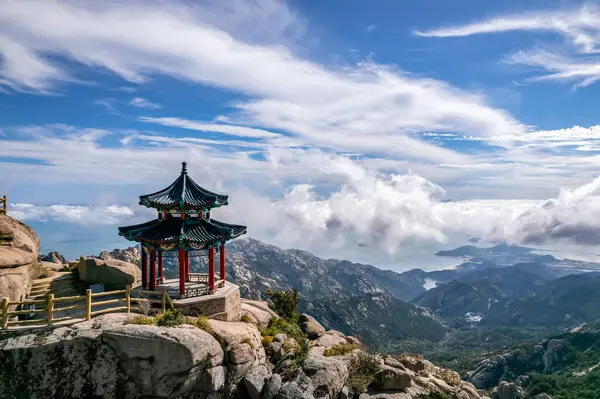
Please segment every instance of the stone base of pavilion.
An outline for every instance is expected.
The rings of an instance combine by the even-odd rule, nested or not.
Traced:
[[[192,316],[198,314],[214,319],[226,321],[239,321],[242,313],[241,306],[241,300],[239,286],[229,282],[224,282],[222,287],[216,288],[213,294],[208,294],[208,287],[206,283],[190,282],[185,282],[185,290],[188,295],[187,297],[179,297],[179,279],[169,279],[158,285],[155,290],[161,292],[164,288],[171,297],[174,307],[181,310],[184,314]]]

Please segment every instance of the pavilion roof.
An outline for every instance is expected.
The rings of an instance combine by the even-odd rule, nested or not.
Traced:
[[[145,206],[152,208],[165,209],[180,208],[197,210],[208,209],[227,205],[228,201],[228,196],[223,194],[218,194],[203,188],[194,181],[187,173],[186,162],[183,162],[180,176],[170,185],[166,188],[154,193],[140,196],[139,204]]]
[[[168,217],[165,219],[158,219],[132,226],[119,227],[119,234],[129,240],[144,243],[152,244],[164,250],[170,250],[181,245],[196,250],[207,249],[212,244],[223,243],[229,240],[240,236],[246,233],[246,226],[229,224],[212,219],[194,218],[188,217],[184,219],[177,217]]]

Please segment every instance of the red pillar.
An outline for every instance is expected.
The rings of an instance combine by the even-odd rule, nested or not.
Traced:
[[[180,247],[179,250],[179,292],[180,296],[184,296],[185,294],[185,284],[184,255],[184,248]]]
[[[161,281],[161,284],[163,281],[163,268],[162,255],[162,251],[158,251],[158,277]]]
[[[208,278],[209,286],[209,293],[213,293],[215,290],[215,280],[214,259],[214,245],[211,245],[210,249],[209,250],[209,274]]]
[[[150,261],[150,290],[154,290],[156,287],[156,251],[153,247],[151,250]]]
[[[141,251],[141,260],[142,266],[141,264],[142,272],[142,284],[143,288],[147,288],[148,286],[147,265],[147,255],[145,249],[143,245],[140,245]]]
[[[185,262],[186,276],[186,280],[188,280],[190,272],[189,255],[189,251],[186,251],[185,254]]]
[[[223,243],[220,248],[220,280],[223,280],[223,285],[226,278],[225,263],[225,259],[226,253],[225,246]]]

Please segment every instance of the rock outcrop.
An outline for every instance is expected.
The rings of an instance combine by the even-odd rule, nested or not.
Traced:
[[[525,399],[525,394],[522,388],[517,385],[513,383],[509,383],[503,380],[498,386],[494,388],[492,395],[492,399]]]
[[[283,333],[276,334],[270,342],[264,342],[257,327],[251,323],[210,320],[207,332],[195,326],[185,324],[174,327],[130,324],[131,316],[113,313],[73,325],[46,330],[16,334],[0,342],[0,398],[32,397],[59,398],[99,397],[106,398],[143,398],[218,399],[231,398],[270,399],[361,398],[391,398],[406,399],[426,397],[449,397],[461,399],[484,399],[472,384],[465,382],[453,371],[439,368],[418,356],[386,357],[367,354],[355,345],[357,338],[347,337],[336,331],[326,331],[316,340],[309,341],[307,355],[298,361],[299,342]],[[370,373],[363,382],[364,392],[356,392],[356,375],[365,371],[356,364],[359,357],[368,357]],[[349,349],[333,357],[332,348],[344,346]],[[496,393],[502,396],[512,388],[503,386]],[[273,346],[280,348],[280,355],[273,357]],[[501,399],[514,397],[497,396]]]
[[[124,249],[115,249],[111,251],[103,251],[99,254],[98,258],[104,260],[108,260],[113,259],[135,264],[138,265],[141,263],[141,255],[139,247],[131,247]]]
[[[77,268],[79,279],[88,284],[104,284],[105,288],[112,289],[124,289],[126,285],[132,285],[141,278],[141,270],[135,264],[113,259],[108,259],[104,260],[93,258],[85,258],[81,257]]]
[[[39,255],[38,257],[38,261],[42,262],[46,262],[60,264],[60,265],[68,263],[68,261],[60,253],[55,251],[52,251],[45,255]]]
[[[277,317],[277,314],[269,308],[268,303],[265,301],[245,299],[242,299],[241,309],[243,313],[249,316],[254,324],[263,327],[267,326],[269,322],[273,317]]]
[[[66,398],[93,397],[113,398],[162,397],[185,396],[193,391],[204,392],[215,392],[221,389],[225,381],[224,356],[221,346],[211,335],[195,327],[183,325],[177,328],[161,328],[157,326],[124,324],[127,315],[105,315],[70,327],[61,327],[38,335],[26,334],[8,339],[4,342],[0,359],[0,397],[7,398],[29,397]]]
[[[545,352],[543,356],[544,368],[544,373],[555,371],[557,365],[561,359],[561,348],[565,345],[565,340],[559,339],[551,339],[548,343]]]
[[[300,318],[301,325],[302,329],[307,335],[309,339],[317,339],[325,333],[325,328],[313,317],[307,314],[302,314]]]
[[[25,298],[31,286],[34,277],[40,246],[39,238],[35,231],[28,226],[9,216],[4,215],[0,215],[0,297],[7,297],[11,300],[21,300]]]

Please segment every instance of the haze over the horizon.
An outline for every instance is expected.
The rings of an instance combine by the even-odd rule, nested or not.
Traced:
[[[0,6],[0,191],[9,194],[9,214],[33,225],[41,233],[43,250],[57,250],[76,256],[130,244],[117,235],[117,226],[140,222],[156,215],[137,205],[137,196],[166,187],[176,178],[184,159],[192,176],[201,186],[230,195],[230,205],[213,213],[217,219],[248,225],[248,235],[285,248],[307,249],[322,257],[334,257],[381,265],[408,265],[440,249],[460,245],[473,236],[512,243],[587,252],[600,242],[600,181],[599,177],[600,133],[596,107],[600,92],[600,6],[578,1],[485,2],[432,0],[427,3],[383,3],[377,6],[361,1],[300,2],[275,0],[78,2],[74,1],[6,1]]]

